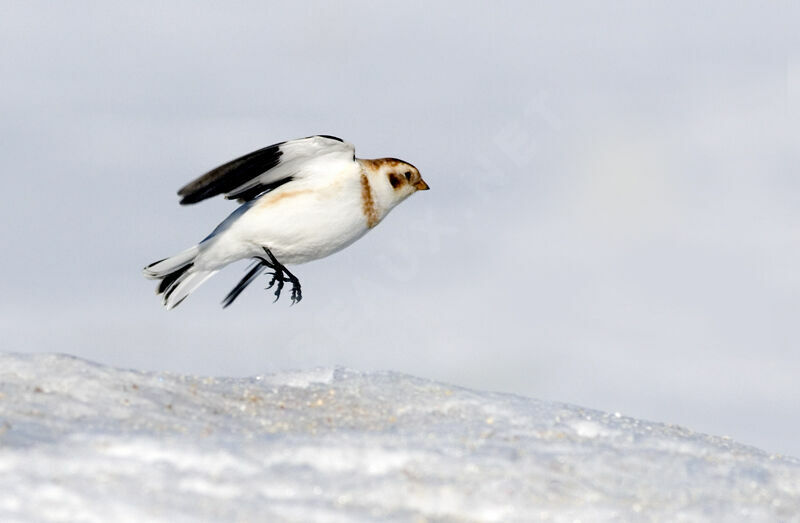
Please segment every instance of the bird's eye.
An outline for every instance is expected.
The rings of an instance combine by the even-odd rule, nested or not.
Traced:
[[[411,178],[411,173],[410,171],[406,171],[404,174],[405,178],[410,182]]]

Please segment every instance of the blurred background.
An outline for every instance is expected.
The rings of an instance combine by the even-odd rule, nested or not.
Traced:
[[[3,351],[68,353],[114,366],[202,374],[238,376],[338,365],[364,370],[394,370],[460,385],[567,402],[723,435],[775,452],[800,456],[800,124],[800,47],[797,4],[661,3],[539,3],[404,2],[391,8],[376,3],[4,2],[0,2],[0,148],[3,184],[0,325]],[[180,208],[175,190],[218,164],[268,144],[318,133],[337,135],[355,144],[360,157],[398,156],[416,165],[433,190],[410,198],[360,242],[330,258],[292,269],[303,280],[304,302],[291,308],[254,284],[227,310],[218,304],[247,268],[244,261],[218,274],[175,311],[164,311],[140,268],[203,239],[236,205],[223,199]]]

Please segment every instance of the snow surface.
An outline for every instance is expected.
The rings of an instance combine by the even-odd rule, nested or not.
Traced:
[[[233,379],[118,370],[67,356],[0,354],[0,521],[490,521],[703,520],[758,521],[800,520],[800,461],[681,428],[573,406],[503,394],[473,391],[390,372],[366,373],[340,368]]]

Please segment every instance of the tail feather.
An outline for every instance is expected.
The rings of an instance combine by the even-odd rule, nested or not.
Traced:
[[[178,254],[168,258],[160,260],[149,265],[143,269],[145,277],[152,279],[161,279],[178,270],[192,263],[199,253],[199,245],[194,246],[185,250]]]
[[[218,270],[198,270],[194,264],[195,259],[199,253],[199,247],[195,246],[172,257],[152,263],[144,269],[144,275],[148,278],[161,280],[156,290],[157,294],[161,295],[164,306],[168,309],[172,309],[182,302],[187,296],[210,277],[215,274]]]
[[[172,309],[181,303],[187,296],[218,271],[216,270],[204,270],[194,271],[190,269],[184,272],[179,276],[168,286],[163,294],[163,304],[168,309]]]
[[[191,263],[171,273],[169,273],[163,277],[157,288],[156,292],[160,295],[164,293],[182,276],[189,270],[193,267],[193,263]]]

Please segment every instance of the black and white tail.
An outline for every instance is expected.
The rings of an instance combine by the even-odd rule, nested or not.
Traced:
[[[161,295],[164,306],[168,309],[172,309],[182,302],[187,296],[218,271],[216,270],[198,270],[193,263],[199,252],[199,246],[194,246],[172,257],[152,263],[143,269],[144,275],[148,278],[161,280],[156,290],[157,294]]]

